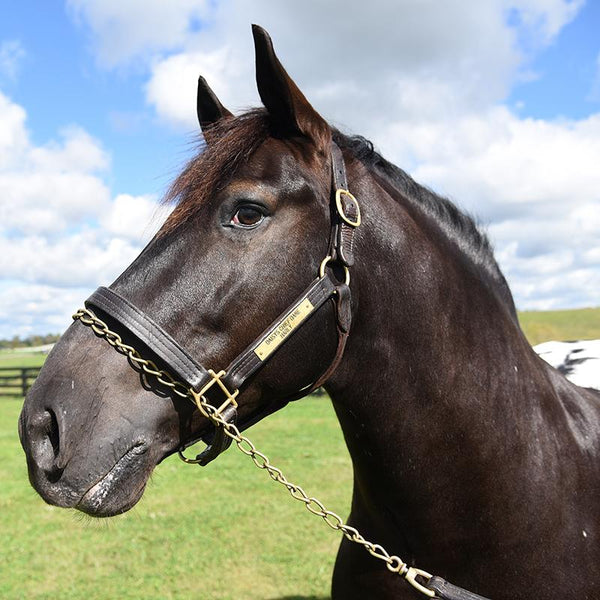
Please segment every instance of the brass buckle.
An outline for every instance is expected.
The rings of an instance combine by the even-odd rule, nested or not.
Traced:
[[[341,188],[336,190],[335,198],[337,211],[340,217],[344,222],[352,227],[358,227],[361,223],[361,216],[360,207],[358,202],[351,192],[347,190]],[[354,220],[345,214],[341,198],[342,194],[348,197],[355,203],[357,210],[357,215]]]
[[[191,392],[198,407],[204,416],[211,418],[202,407],[202,403],[200,401],[209,389],[216,383],[227,398],[215,412],[215,414],[220,415],[231,403],[236,409],[238,405],[235,399],[239,395],[239,390],[235,390],[234,392],[230,392],[222,381],[222,379],[227,373],[223,370],[216,374],[212,369],[208,369],[208,373],[212,378],[198,393],[191,389]]]

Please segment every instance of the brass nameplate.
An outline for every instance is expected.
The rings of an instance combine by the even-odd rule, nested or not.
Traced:
[[[314,309],[312,304],[306,297],[285,316],[281,323],[254,349],[255,354],[263,361],[273,352],[278,348],[281,343],[299,326]]]

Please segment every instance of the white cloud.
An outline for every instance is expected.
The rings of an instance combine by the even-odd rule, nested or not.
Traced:
[[[102,176],[110,164],[110,158],[99,142],[79,127],[68,127],[60,132],[60,138],[39,147],[31,143],[26,127],[26,112],[0,93],[0,291],[0,337],[60,331],[70,323],[65,316],[100,282],[109,283],[131,262],[165,217],[165,211],[158,211],[156,200],[149,196],[118,195],[114,200]]]
[[[518,243],[507,245],[499,254],[499,258],[511,285],[513,293],[521,300],[522,305],[529,309],[546,310],[568,307],[580,307],[597,306],[600,302],[600,264],[596,255],[595,265],[587,266],[580,258],[579,249],[556,244],[551,252],[524,260],[517,255]]]
[[[110,159],[98,142],[80,128],[68,127],[61,132],[61,140],[51,142],[44,146],[35,146],[31,144],[25,124],[26,112],[0,93],[0,171],[0,231],[9,232],[58,234],[66,229],[105,212],[110,205],[110,193],[106,185],[95,173],[107,169]]]
[[[579,12],[584,0],[498,0],[476,3],[427,1],[418,3],[383,0],[356,4],[348,11],[346,2],[280,2],[230,0],[214,4],[207,25],[194,32],[181,25],[179,39],[167,51],[151,56],[146,96],[160,117],[182,129],[195,128],[194,98],[197,74],[204,75],[225,104],[232,108],[257,104],[250,22],[258,22],[271,32],[279,57],[319,111],[332,121],[371,138],[389,159],[413,173],[415,178],[457,201],[487,223],[520,306],[600,303],[594,276],[600,243],[594,216],[600,213],[600,114],[581,120],[547,121],[521,118],[502,103],[515,82],[536,76],[530,69],[531,58],[554,39]],[[576,300],[560,282],[576,281],[583,287]],[[126,47],[121,60],[130,58]],[[126,18],[133,20],[134,6]],[[179,12],[190,17],[185,6]]]
[[[42,236],[28,236],[17,238],[0,238],[0,254],[7,259],[2,273],[5,278],[31,283],[36,283],[60,287],[76,287],[93,286],[99,282],[109,283],[134,259],[140,249],[139,243],[133,243],[118,237],[108,237],[104,231],[95,229],[81,231],[52,240]]]
[[[31,171],[0,173],[0,230],[26,233],[63,234],[68,228],[79,226],[84,220],[96,218],[110,207],[110,192],[102,180],[90,174],[71,172],[39,172]]]
[[[0,45],[0,75],[8,79],[13,80],[16,78],[20,65],[26,54],[24,49],[19,40],[4,40]]]
[[[249,4],[239,0],[219,3],[210,28],[181,40],[181,50],[152,62],[147,98],[161,117],[178,125],[194,126],[193,103],[172,99],[191,87],[193,101],[195,81],[201,73],[226,105],[235,108],[256,105],[259,99],[254,86],[253,48],[249,24],[256,21],[269,30],[287,69],[323,114],[358,130],[364,129],[364,123],[387,118],[399,108],[422,106],[424,99],[436,97],[451,89],[456,109],[471,105],[482,106],[506,94],[510,80],[519,63],[519,56],[514,46],[514,33],[502,20],[502,2],[466,3],[456,0],[422,3],[417,11],[410,3],[397,3],[384,0],[358,4],[349,12],[343,2],[314,3],[270,2],[262,0]],[[422,82],[429,82],[430,90],[423,90]],[[182,87],[183,78],[193,82]],[[403,101],[396,98],[397,93],[403,94]],[[330,26],[335,23],[334,34]]]
[[[196,92],[198,76],[201,72],[210,82],[217,95],[227,96],[231,94],[230,82],[238,81],[237,73],[232,72],[231,65],[236,64],[229,60],[229,53],[225,47],[213,52],[196,52],[177,54],[157,62],[153,69],[153,74],[146,87],[146,94],[148,102],[153,105],[160,116],[172,123],[188,129],[196,126]]]
[[[111,163],[108,155],[96,140],[85,131],[77,126],[65,127],[60,133],[63,143],[52,142],[42,147],[31,148],[29,154],[32,164],[36,170],[55,172],[94,172],[107,169]]]
[[[414,164],[413,176],[479,217],[487,228],[497,250],[496,256],[510,284],[520,308],[556,308],[568,306],[600,305],[600,170],[600,113],[583,120],[546,121],[535,119],[521,119],[504,107],[492,107],[489,111],[464,116],[450,123],[443,121],[398,121],[382,134],[388,155],[400,164]]]
[[[150,195],[134,196],[127,194],[119,194],[115,198],[109,211],[100,218],[100,222],[105,231],[122,239],[131,241],[137,244],[150,237],[155,233],[166,217],[169,209],[164,205],[159,205],[156,198]]]
[[[28,143],[28,136],[25,127],[26,113],[24,109],[11,101],[0,91],[0,135],[0,168],[5,168],[11,164],[15,164],[19,161],[15,157],[21,156],[27,147]]]
[[[488,221],[498,222],[515,217],[537,217],[543,214],[569,213],[585,203],[597,203],[600,199],[600,172],[597,167],[600,161],[600,114],[581,120],[563,120],[554,122],[535,119],[520,119],[504,107],[494,107],[488,111],[451,122],[399,122],[394,125],[391,137],[413,140],[425,139],[410,146],[410,159],[419,165],[413,173],[418,179],[424,181],[450,196],[460,199],[462,204]],[[386,141],[393,154],[393,139]]]
[[[179,47],[201,19],[206,18],[210,1],[204,0],[135,0],[67,0],[67,6],[75,19],[88,25],[92,33],[94,47],[101,64],[111,67],[124,62],[128,62],[142,55],[151,55],[156,52]]]
[[[561,28],[577,15],[583,0],[496,0],[468,4],[460,0],[413,2],[377,0],[367,3],[354,3],[351,11],[343,0],[324,3],[313,0],[301,3],[284,0],[279,2],[234,0],[196,4],[187,0],[166,4],[158,1],[119,3],[114,0],[70,0],[71,9],[90,27],[99,58],[108,66],[125,65],[135,57],[146,62],[151,74],[146,96],[161,117],[179,126],[195,127],[193,104],[182,96],[194,87],[198,74],[203,74],[227,104],[236,107],[257,104],[257,96],[253,88],[253,52],[249,24],[255,21],[270,30],[278,51],[288,70],[324,114],[361,131],[365,122],[389,117],[396,108],[419,108],[435,96],[447,112],[485,107],[504,98],[516,77],[528,73],[523,51],[517,40],[525,37],[536,50],[551,42]],[[397,93],[403,94],[404,101],[394,99]],[[360,90],[357,98],[347,91]],[[516,16],[509,26],[508,14]]]
[[[25,284],[13,281],[8,281],[4,283],[0,282],[0,315],[7,315],[6,319],[0,316],[0,339],[11,339],[15,334],[24,337],[35,334],[60,333],[64,331],[71,321],[71,316],[76,308],[82,306],[84,300],[90,293],[90,288],[67,288],[38,284]]]
[[[516,2],[507,2],[506,6],[516,9],[523,24],[536,34],[535,39],[542,43],[547,43],[551,42],[564,26],[573,20],[579,11],[585,3],[585,0],[519,0]]]

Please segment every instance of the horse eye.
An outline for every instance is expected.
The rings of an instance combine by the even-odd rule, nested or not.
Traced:
[[[231,221],[233,225],[240,227],[252,227],[257,225],[264,219],[264,215],[258,208],[251,206],[243,206],[237,210]]]

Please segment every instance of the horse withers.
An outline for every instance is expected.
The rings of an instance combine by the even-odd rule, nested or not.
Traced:
[[[324,377],[355,469],[350,525],[403,559],[495,600],[600,598],[600,395],[575,386],[535,354],[520,329],[512,296],[484,233],[449,201],[434,194],[378,155],[364,138],[347,136],[329,126],[311,106],[275,56],[268,34],[255,26],[257,84],[264,108],[234,117],[200,79],[197,110],[207,146],[176,179],[168,196],[178,203],[160,231],[103,296],[107,303],[91,298],[93,312],[128,345],[162,369],[189,358],[202,378],[210,365],[215,374],[237,360],[275,322],[286,340],[240,383],[235,401],[238,422],[247,425],[277,409]],[[154,466],[192,440],[205,437],[214,448],[215,429],[195,406],[156,381],[79,320],[71,325],[51,353],[26,400],[18,425],[32,485],[47,502],[101,517],[125,512],[139,500]],[[338,552],[331,591],[334,600],[415,598],[418,593],[345,537]],[[360,205],[361,224],[340,224],[346,210],[332,203],[332,147],[341,148],[349,189]],[[332,278],[318,309],[307,310],[298,328],[288,309],[313,283]]]

